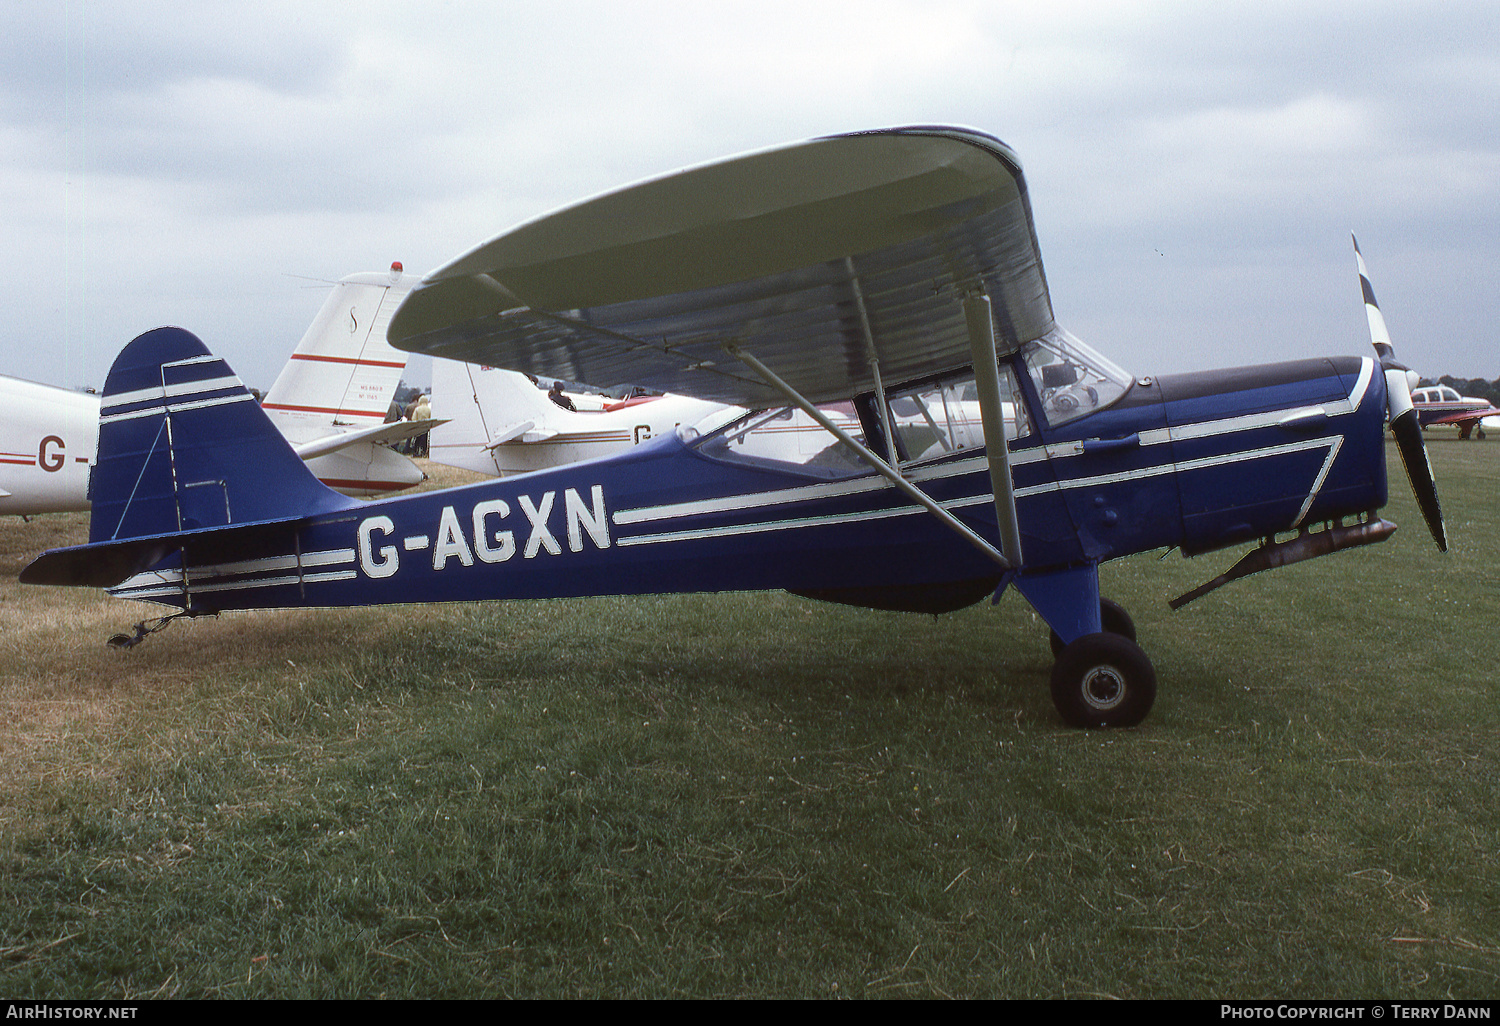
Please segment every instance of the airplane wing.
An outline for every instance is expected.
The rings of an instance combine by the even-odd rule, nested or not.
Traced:
[[[629,383],[733,405],[759,407],[784,402],[777,390],[722,348],[731,341],[814,402],[832,401],[873,389],[876,363],[883,382],[895,383],[970,365],[973,359],[962,299],[977,288],[989,294],[1000,352],[1009,352],[1053,328],[1053,316],[1020,164],[1012,149],[991,136],[965,129],[920,127],[827,137],[682,171],[612,192],[519,226],[428,275],[398,309],[388,339],[399,349],[606,386]]]
[[[326,435],[308,442],[294,444],[293,449],[304,461],[342,450],[358,443],[394,443],[418,436],[446,422],[437,418],[414,421],[397,421],[339,434]]]
[[[1476,423],[1485,418],[1496,416],[1500,416],[1500,410],[1492,406],[1483,410],[1467,410],[1459,411],[1432,419],[1427,423],[1439,425],[1450,425],[1470,423]]]

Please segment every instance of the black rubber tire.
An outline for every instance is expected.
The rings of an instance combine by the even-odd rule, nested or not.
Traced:
[[[1137,641],[1136,629],[1132,619],[1123,606],[1107,598],[1101,598],[1101,626],[1103,631],[1123,636],[1132,641]],[[1054,658],[1059,658],[1065,646],[1056,631],[1050,631],[1049,641]]]
[[[1135,726],[1142,722],[1154,704],[1157,687],[1155,671],[1149,659],[1135,642],[1120,634],[1102,632],[1079,638],[1065,648],[1054,666],[1051,677],[1051,691],[1055,706],[1066,725],[1081,728],[1114,728]]]

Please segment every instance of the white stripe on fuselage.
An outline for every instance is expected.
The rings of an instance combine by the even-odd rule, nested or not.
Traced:
[[[269,587],[283,584],[312,583],[317,581],[350,579],[356,575],[352,569],[347,570],[271,578],[259,578],[248,581],[230,581],[226,579],[272,572],[353,564],[356,550],[348,548],[306,553],[281,555],[223,564],[196,565],[191,568],[188,583],[189,591],[213,591]],[[109,590],[120,597],[145,598],[182,594],[182,570],[174,568],[138,574]]]

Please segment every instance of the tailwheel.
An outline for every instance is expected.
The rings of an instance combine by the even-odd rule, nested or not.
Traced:
[[[1064,647],[1052,671],[1051,688],[1054,703],[1065,723],[1074,727],[1127,727],[1139,724],[1151,710],[1156,694],[1156,676],[1150,660],[1134,641],[1120,634],[1106,631],[1081,637]]]
[[[1106,598],[1100,598],[1101,627],[1103,631],[1122,636],[1134,642],[1137,636],[1134,623],[1127,611],[1118,603]],[[1049,641],[1054,658],[1060,657],[1066,646],[1056,631],[1051,631]]]

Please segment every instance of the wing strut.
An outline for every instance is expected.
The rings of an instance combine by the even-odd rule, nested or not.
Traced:
[[[893,463],[899,463],[892,427],[871,326],[862,288],[852,257],[845,257],[844,261],[860,321],[862,337],[865,345],[868,365],[871,371],[876,395],[876,407],[879,414],[887,454]]]
[[[750,367],[768,384],[813,419],[877,471],[884,478],[1005,570],[1019,569],[1019,562],[1013,563],[992,545],[919,489],[901,476],[899,472],[838,426],[804,397],[751,354],[742,351],[733,342],[723,344],[724,350]],[[993,355],[993,342],[991,338],[991,351]]]
[[[991,304],[988,295],[976,290],[965,297],[963,305],[967,324],[976,382],[1002,552],[1006,563],[1019,569],[1023,561],[1005,429]]]

